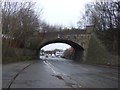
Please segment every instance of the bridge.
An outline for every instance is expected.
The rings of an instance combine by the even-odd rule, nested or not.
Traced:
[[[91,37],[93,29],[93,26],[87,26],[86,29],[76,30],[62,31],[56,32],[52,32],[44,33],[44,39],[40,45],[39,44],[38,50],[39,50],[43,47],[49,44],[54,43],[65,43],[73,47],[75,51],[73,59],[74,60],[82,62],[85,61],[89,45],[89,41]]]
[[[97,65],[78,63],[77,64],[68,60],[68,59],[59,58],[55,58],[47,57],[49,58],[45,58],[45,60],[36,60],[34,59],[30,61],[21,62],[17,63],[9,64],[5,64],[3,67],[3,79],[2,79],[4,83],[2,87],[7,89],[16,88],[102,88],[118,88],[118,70],[117,66],[116,68],[100,65],[97,66]],[[99,39],[97,39],[94,32],[92,31],[93,29],[92,27],[88,27],[84,30],[65,31],[57,32],[53,32],[45,33],[44,36],[43,41],[38,45],[37,50],[38,51],[43,47],[46,45],[59,42],[68,44],[72,46],[75,50],[75,52],[73,60],[79,61],[82,62],[87,62],[107,65],[107,64],[118,65],[117,60],[108,55],[102,45],[100,44]],[[27,56],[38,55],[38,53],[36,54],[33,49],[28,51],[24,52],[23,53]]]

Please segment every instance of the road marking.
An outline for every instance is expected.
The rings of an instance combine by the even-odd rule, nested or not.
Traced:
[[[48,62],[44,61],[43,61],[45,65],[47,65],[53,72],[53,73],[57,75],[58,74],[60,74],[54,70]]]
[[[43,61],[46,66],[47,64],[48,68],[50,68],[55,75],[51,75],[54,76],[58,75],[59,76],[60,75],[67,76],[69,79],[70,82],[72,80],[72,84],[74,81],[74,85],[71,86],[74,88],[81,88],[82,86],[78,83],[77,82],[77,81],[72,79],[72,78],[66,74],[62,72],[61,73],[58,71],[54,69],[58,69],[56,68],[52,65],[52,64],[47,61]],[[63,78],[63,77],[61,78],[66,82],[68,82],[64,79]]]

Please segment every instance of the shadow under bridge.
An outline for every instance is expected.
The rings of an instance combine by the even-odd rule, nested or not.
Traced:
[[[44,43],[39,47],[39,50],[40,52],[41,48],[49,44],[56,43],[64,43],[70,45],[73,49],[74,47],[74,54],[72,59],[76,61],[78,61],[82,62],[83,60],[84,52],[83,54],[84,49],[78,44],[74,42],[73,41],[60,39],[56,39],[56,40],[49,41]]]

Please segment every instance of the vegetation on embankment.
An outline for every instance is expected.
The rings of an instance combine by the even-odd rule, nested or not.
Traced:
[[[75,54],[74,48],[70,47],[71,48],[66,49],[63,54],[63,58],[69,59],[73,59],[74,57],[74,52]]]
[[[86,59],[86,63],[100,64],[105,65],[116,66],[120,66],[119,57],[120,53],[118,52],[119,46],[118,48],[118,44],[120,40],[118,40],[118,36],[119,30],[108,30],[106,31],[95,31],[91,38],[89,42],[89,46]]]
[[[79,26],[80,26],[84,27],[82,25],[83,21],[85,26],[88,24],[93,25],[94,29],[94,34],[93,34],[89,43],[88,53],[87,54],[86,63],[104,64],[107,65],[118,65],[120,66],[119,58],[120,52],[119,53],[120,42],[120,37],[119,39],[120,33],[120,18],[119,14],[120,10],[120,4],[119,0],[111,0],[110,2],[106,2],[104,1],[89,3],[86,5],[85,14],[82,19],[79,20]]]
[[[2,13],[2,58],[3,62],[9,62],[25,60],[32,59],[32,58],[37,56],[37,54],[35,55],[31,55],[39,47],[40,43],[44,40],[45,34],[45,32],[49,32],[57,30],[61,30],[59,29],[62,27],[52,26],[41,20],[42,9],[38,10],[35,9],[36,5],[36,3],[32,2],[2,2],[1,6],[2,10],[1,9]],[[30,55],[26,55],[28,53],[30,53]]]
[[[2,63],[6,63],[17,62],[25,60],[29,60],[37,58],[36,57],[36,51],[34,50],[32,50],[24,48],[19,48],[11,47],[4,43],[1,44],[3,44],[2,47],[3,51],[2,49]]]

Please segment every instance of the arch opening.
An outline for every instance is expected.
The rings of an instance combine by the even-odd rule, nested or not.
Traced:
[[[50,44],[57,43],[64,43],[70,45],[74,50],[74,54],[72,58],[71,59],[75,61],[79,61],[82,62],[83,60],[83,54],[84,48],[82,47],[78,44],[74,42],[69,40],[58,39],[56,40],[49,41],[43,44],[39,47],[39,51],[45,46]]]

